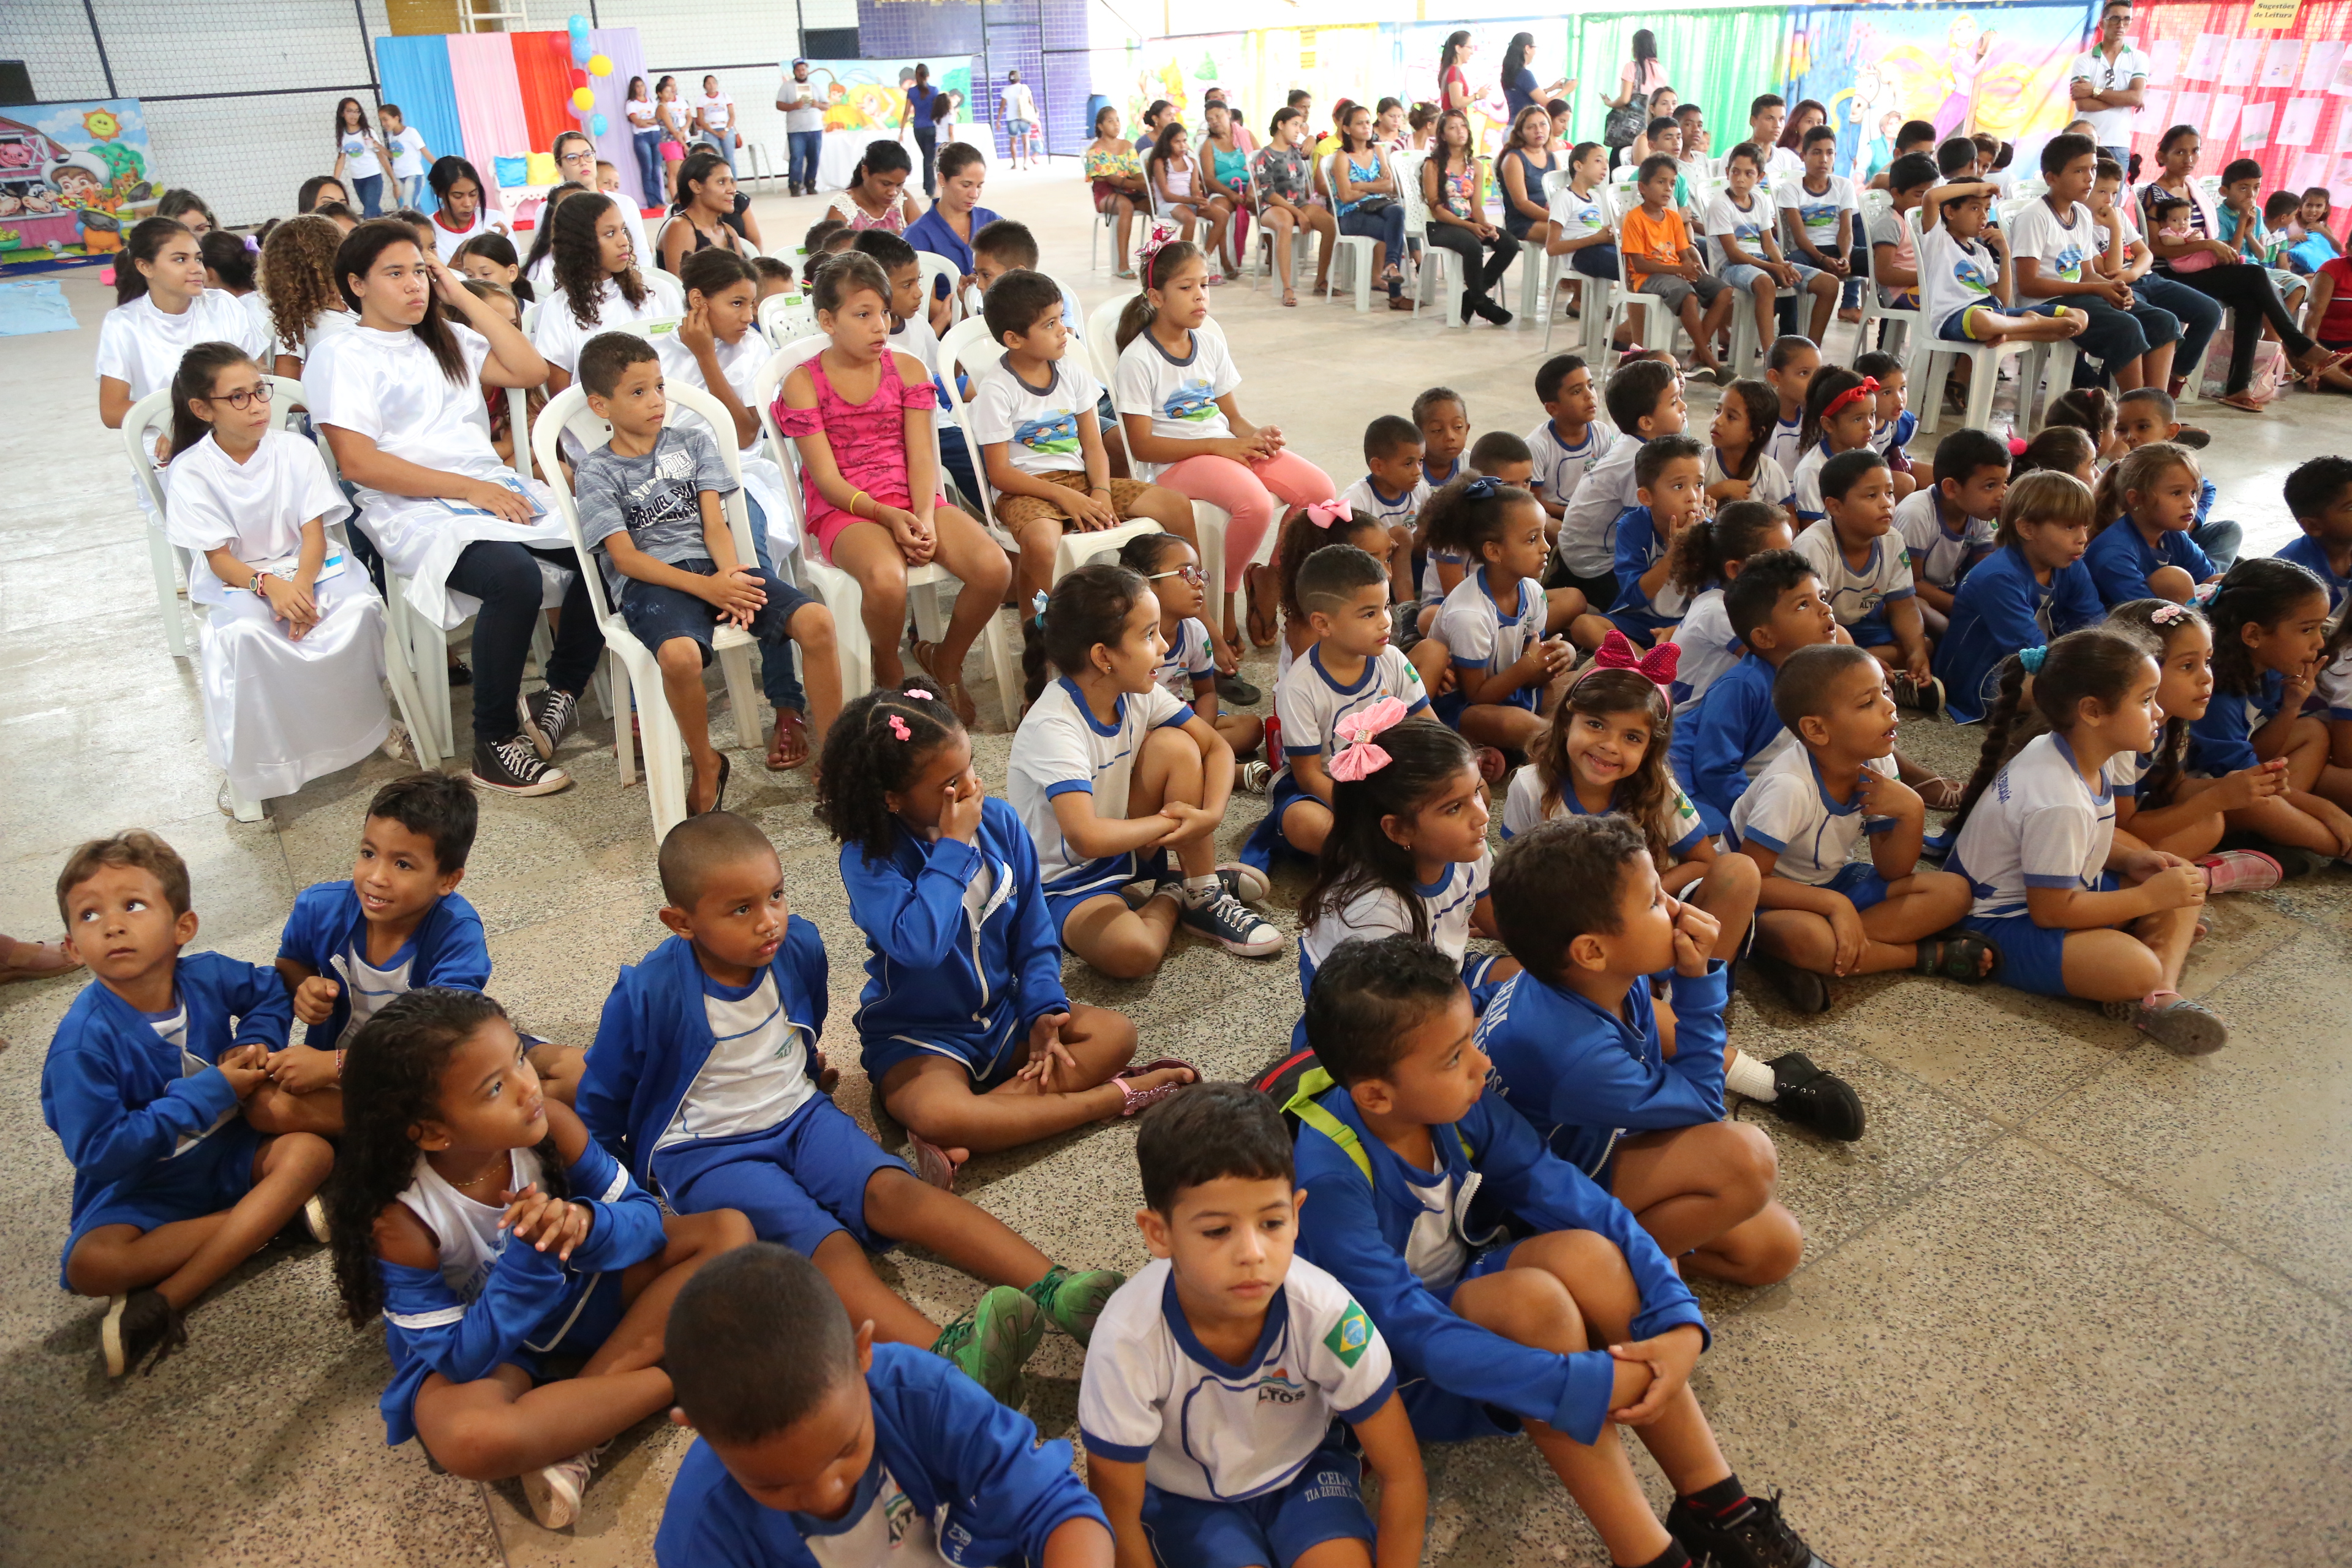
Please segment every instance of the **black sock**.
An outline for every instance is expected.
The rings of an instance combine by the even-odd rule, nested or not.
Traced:
[[[1748,1502],[1749,1499],[1734,1473],[1720,1481],[1694,1493],[1686,1495],[1681,1500],[1695,1510],[1711,1518],[1721,1519],[1735,1512]]]
[[[1634,1565],[1634,1568],[1689,1568],[1691,1560],[1681,1543],[1670,1541],[1664,1552],[1643,1564]]]

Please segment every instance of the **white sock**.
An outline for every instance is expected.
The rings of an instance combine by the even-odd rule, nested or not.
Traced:
[[[1726,1088],[1751,1100],[1769,1102],[1777,1098],[1774,1076],[1770,1068],[1736,1048],[1726,1071]]]

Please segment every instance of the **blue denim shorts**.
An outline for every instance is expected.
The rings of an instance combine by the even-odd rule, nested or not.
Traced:
[[[689,638],[700,646],[703,664],[709,663],[719,613],[708,601],[677,588],[634,580],[624,583],[619,610],[629,631],[649,649],[657,650],[663,643],[678,637]],[[761,566],[752,565],[767,597],[747,629],[761,642],[773,646],[787,640],[790,619],[803,607],[817,601]],[[677,570],[706,576],[716,574],[715,564],[706,557],[674,563]]]

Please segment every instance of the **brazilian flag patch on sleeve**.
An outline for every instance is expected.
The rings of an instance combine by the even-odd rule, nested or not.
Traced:
[[[1322,1342],[1348,1367],[1352,1369],[1369,1346],[1372,1334],[1371,1325],[1361,1309],[1350,1300],[1343,1314]]]

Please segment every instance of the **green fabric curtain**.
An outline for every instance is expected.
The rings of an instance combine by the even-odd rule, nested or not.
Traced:
[[[1784,71],[1789,8],[1777,6],[1664,14],[1637,13],[1587,15],[1570,19],[1569,56],[1580,82],[1572,100],[1574,140],[1600,140],[1607,112],[1601,99],[1615,94],[1621,70],[1630,59],[1633,33],[1646,26],[1655,36],[1659,60],[1681,102],[1696,101],[1703,107],[1715,153],[1721,154],[1746,135],[1748,103],[1758,94],[1780,89]]]

